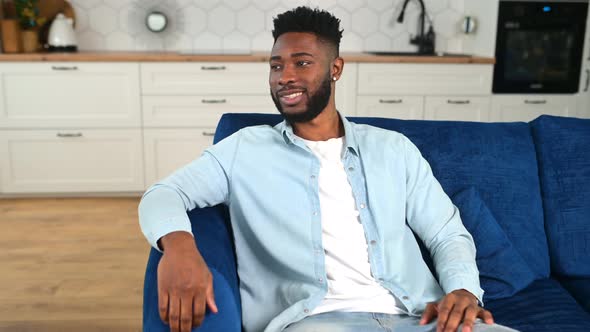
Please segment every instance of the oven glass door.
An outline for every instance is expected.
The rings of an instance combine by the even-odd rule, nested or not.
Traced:
[[[537,3],[529,3],[517,10],[504,8],[504,17],[501,6],[496,51],[496,63],[494,77],[493,91],[501,93],[576,93],[578,88],[584,37],[587,4],[581,3],[570,3],[573,7],[555,6],[545,6],[556,12],[548,14],[543,11],[543,7]],[[525,15],[516,15],[522,12],[528,13]],[[574,7],[584,7],[577,10]]]

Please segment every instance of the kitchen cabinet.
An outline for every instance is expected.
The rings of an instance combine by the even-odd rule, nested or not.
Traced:
[[[433,96],[427,96],[425,104],[425,118],[433,120],[466,121],[486,122],[489,118],[490,102],[490,97],[456,96],[449,96],[445,97]]]
[[[482,64],[378,64],[360,63],[358,67],[358,95],[388,95],[392,94],[401,95],[489,95],[491,92],[493,65]]]
[[[119,192],[134,192],[143,189],[144,178],[139,89],[139,65],[135,63],[4,63],[0,64],[0,162],[1,194],[30,193]]]
[[[218,121],[224,113],[277,113],[269,93],[268,78],[268,64],[262,63],[143,63],[141,67],[142,95],[145,162],[145,184],[146,188],[201,155],[203,151],[213,143],[213,138]]]
[[[25,130],[0,130],[0,158],[1,179],[4,193],[64,193],[87,192],[134,192],[142,190],[144,186],[142,152],[142,138],[140,129],[55,129],[29,129]]]
[[[0,63],[0,124],[0,128],[75,128],[84,126],[117,128],[132,127],[138,128],[140,124],[139,75],[139,65],[132,63]]]
[[[213,144],[214,128],[176,128],[174,129],[149,129],[144,131],[144,145],[145,181],[146,185],[148,186],[164,178],[180,167],[189,163],[193,160],[200,156],[201,152]]]
[[[489,110],[489,97],[491,90],[493,65],[477,64],[368,64],[360,63],[358,67],[358,78],[357,115],[388,117],[403,119],[487,121]]]
[[[534,94],[530,95],[492,95],[492,104],[490,116],[490,121],[497,122],[522,121],[527,122],[532,120],[543,114],[561,116],[572,116],[576,110],[576,98],[572,95],[549,95]]]
[[[336,84],[335,99],[336,107],[340,113],[346,116],[353,116],[357,115],[357,83],[358,67],[356,63],[345,63],[342,74]]]
[[[357,100],[357,115],[362,116],[392,118],[410,120],[424,118],[424,97],[420,96],[413,96],[385,95],[380,96],[359,96]]]

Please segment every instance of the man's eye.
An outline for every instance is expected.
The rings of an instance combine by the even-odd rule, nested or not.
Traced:
[[[298,61],[297,64],[299,66],[305,66],[310,64],[310,62],[308,61]]]
[[[280,65],[270,65],[271,70],[278,70],[282,67]]]

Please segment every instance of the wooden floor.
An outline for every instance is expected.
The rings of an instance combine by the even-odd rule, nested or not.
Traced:
[[[70,331],[140,331],[143,278],[149,247],[139,228],[137,217],[138,198],[85,198],[75,199],[57,198],[53,199],[0,199],[0,331],[18,332],[23,331],[47,332]]]

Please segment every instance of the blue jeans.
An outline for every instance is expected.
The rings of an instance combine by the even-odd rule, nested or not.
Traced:
[[[424,326],[419,325],[420,317],[414,317],[406,315],[396,315],[377,313],[353,312],[329,312],[310,316],[298,322],[291,324],[283,332],[431,332],[436,331],[436,321]],[[474,325],[473,332],[514,332],[515,330],[496,324],[492,325],[487,325],[478,319]],[[461,327],[457,330],[461,332]]]

